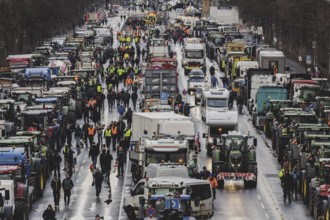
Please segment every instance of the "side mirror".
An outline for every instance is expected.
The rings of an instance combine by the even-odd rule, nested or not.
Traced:
[[[256,148],[257,146],[257,138],[254,138],[253,140],[253,144]]]
[[[134,196],[134,192],[132,188],[130,191],[131,196]]]
[[[204,138],[206,138],[206,134],[204,132],[202,136]]]
[[[5,190],[5,200],[10,200],[10,191],[9,190]]]

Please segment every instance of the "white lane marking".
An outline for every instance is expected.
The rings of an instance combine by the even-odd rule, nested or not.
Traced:
[[[265,207],[263,203],[260,204],[263,209],[265,209]]]
[[[118,219],[120,219],[122,215],[123,205],[125,194],[125,189],[123,188],[122,191],[121,200],[119,210],[119,214]],[[127,175],[126,174],[128,173],[129,161],[128,157],[127,155],[126,162],[125,177],[124,179],[123,186],[124,187],[126,184],[127,179]]]
[[[261,198],[259,194],[257,194],[258,201],[259,200],[261,200]]]
[[[269,218],[269,216],[266,212],[265,215],[268,220]]]

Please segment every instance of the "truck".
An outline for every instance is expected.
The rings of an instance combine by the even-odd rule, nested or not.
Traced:
[[[205,74],[206,72],[206,67],[205,69],[206,63],[206,53],[205,44],[201,43],[201,39],[195,38],[190,38],[192,39],[187,38],[185,44],[183,48],[182,59],[182,66],[184,69],[184,73],[185,75],[189,74],[192,69],[202,69]]]
[[[273,69],[249,69],[247,73],[247,94],[246,98],[247,106],[249,112],[252,116],[253,109],[256,105],[256,97],[258,90],[260,86],[269,85],[274,85]]]
[[[268,49],[260,50],[257,58],[259,66],[262,69],[272,69],[274,73],[284,73],[285,71],[285,56],[283,52],[275,49],[270,48]]]
[[[0,214],[0,218],[1,220],[6,219],[11,219],[14,217],[15,211],[15,185],[14,180],[1,180],[0,185],[0,193],[1,193],[4,200],[4,205],[2,213],[1,211]]]
[[[136,184],[140,179],[144,177],[145,170],[147,166],[151,163],[161,163],[168,162],[177,163],[183,165],[188,166],[188,160],[192,160],[192,154],[188,146],[188,141],[181,137],[176,139],[172,138],[164,139],[166,138],[159,138],[155,137],[154,139],[144,139],[141,145],[136,144],[130,148],[129,156],[131,163],[132,180]]]
[[[4,138],[11,134],[15,131],[15,123],[16,113],[14,107],[15,100],[11,99],[1,99],[0,102],[0,138]]]
[[[189,178],[173,177],[161,177],[159,178],[152,178],[142,179],[135,185],[131,191],[131,195],[124,198],[124,206],[123,208],[127,215],[128,219],[136,219],[139,213],[139,207],[143,204],[143,213],[150,207],[157,209],[157,213],[166,207],[166,200],[172,200],[180,203],[177,195],[180,194],[180,198],[186,198],[187,195],[190,195],[191,204],[187,204],[191,207],[191,216],[201,219],[208,219],[212,217],[214,213],[214,204],[211,186],[207,180],[202,180]],[[166,196],[171,196],[163,200],[153,198],[156,197],[162,197]],[[180,210],[180,204],[175,204],[178,208]],[[158,200],[158,205],[154,204]],[[180,219],[177,216],[175,219]]]
[[[22,80],[18,83],[22,86],[30,87],[28,86],[35,87],[42,87],[47,88],[47,91],[51,85],[52,78],[51,74],[52,72],[51,68],[47,67],[42,67],[44,68],[26,68],[23,75]]]
[[[45,66],[47,63],[48,62],[46,57],[44,55],[37,53],[33,54],[23,54],[13,55],[9,55],[6,59],[12,72],[18,73],[20,71],[25,69],[26,68],[30,68],[40,66]]]
[[[215,140],[222,134],[232,130],[237,130],[238,126],[238,110],[229,110],[229,91],[223,88],[216,89],[214,88],[208,89],[210,88],[205,88],[202,93],[201,102],[201,117],[203,121],[205,121],[207,128],[207,134],[203,133],[203,137],[207,139],[206,143],[207,155],[212,156],[213,146],[216,145]]]
[[[236,65],[236,76],[242,78],[244,78],[246,76],[249,69],[258,69],[259,67],[259,65],[257,61],[247,60],[243,60],[245,61],[238,61]]]
[[[268,84],[270,85],[263,85],[258,88],[255,98],[255,106],[252,110],[252,124],[259,129],[265,131],[266,117],[266,113],[268,112],[270,105],[268,101],[269,100],[286,100],[288,97],[288,93],[285,87],[283,86],[274,84],[274,85]]]
[[[176,59],[170,58],[152,58],[148,64],[147,68],[144,73],[145,77],[144,86],[144,94],[146,99],[150,98],[161,99],[161,95],[164,94],[169,97],[176,97],[178,92],[178,88],[177,81],[178,83],[177,74],[177,63]]]
[[[169,55],[169,48],[165,39],[161,38],[152,38],[151,40],[150,38],[150,42],[149,57],[151,58],[164,57],[162,58],[167,57],[168,59]]]
[[[227,134],[222,134],[217,141],[218,142],[217,149],[213,150],[212,161],[212,173],[217,176],[218,186],[220,188],[224,188],[224,180],[243,180],[245,188],[253,187],[253,188],[257,186],[257,165],[256,154],[257,140],[255,137],[253,140],[253,144],[249,145],[248,140],[253,137],[249,135],[243,135],[240,131],[232,131]]]
[[[26,184],[30,176],[29,169],[30,165],[27,161],[25,150],[21,148],[1,147],[0,150],[1,154],[0,155],[0,176],[1,180],[14,180],[15,186],[14,188],[15,210],[14,214],[16,219],[28,219],[28,214],[32,204],[35,198],[34,195],[34,188]]]
[[[167,135],[171,137],[177,137],[180,135],[184,135],[189,144],[189,148],[193,149],[194,140],[195,132],[194,124],[191,117],[184,116],[173,112],[134,112],[132,119],[132,134],[131,143],[133,144],[137,143],[143,146],[143,139],[152,139],[156,135]]]

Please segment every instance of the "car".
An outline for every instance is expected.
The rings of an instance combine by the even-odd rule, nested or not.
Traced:
[[[190,72],[188,82],[188,94],[192,96],[195,96],[195,104],[201,100],[201,97],[202,91],[205,86],[207,82],[206,78],[205,80],[205,75],[203,71],[199,69],[195,69]]]

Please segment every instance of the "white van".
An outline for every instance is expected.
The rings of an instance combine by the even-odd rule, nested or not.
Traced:
[[[176,177],[189,178],[188,169],[187,167],[179,164],[173,163],[161,163],[159,164],[151,163],[147,166],[144,177],[147,178],[165,177],[166,176]]]
[[[192,216],[197,218],[208,219],[212,217],[214,213],[214,205],[212,189],[209,181],[197,179],[176,177],[162,177],[158,178],[153,178],[141,179],[134,187],[131,191],[131,196],[126,196],[124,199],[124,204],[123,208],[127,215],[128,219],[135,219],[138,215],[140,204],[141,199],[143,199],[147,202],[149,197],[160,195],[158,196],[162,196],[177,192],[181,195],[190,195],[191,202]],[[165,205],[165,201],[159,200],[156,208],[154,209],[160,210],[164,209]],[[145,204],[144,207],[153,207],[149,204]]]

